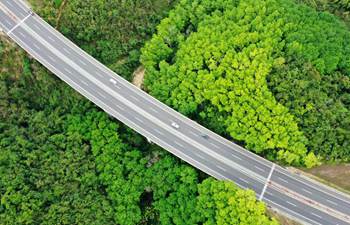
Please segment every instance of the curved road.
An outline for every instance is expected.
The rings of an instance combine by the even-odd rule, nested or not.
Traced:
[[[18,0],[0,0],[0,28],[15,42],[57,76],[109,114],[168,151],[197,168],[218,179],[232,180],[241,187],[254,190],[258,198],[262,200],[275,209],[305,224],[320,225],[350,225],[350,197],[333,189],[316,182],[291,173],[283,168],[256,155],[214,133],[170,108],[128,82],[90,56],[70,41],[35,14],[22,2]],[[178,129],[170,125],[174,122],[180,125]],[[114,79],[116,84],[111,83],[110,79]],[[202,136],[207,135],[208,139]]]

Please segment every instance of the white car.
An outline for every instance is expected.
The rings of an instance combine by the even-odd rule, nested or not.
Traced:
[[[179,128],[179,125],[177,123],[173,122],[172,121],[171,126],[177,129]]]
[[[112,84],[117,85],[117,81],[111,78],[110,80],[109,80]]]

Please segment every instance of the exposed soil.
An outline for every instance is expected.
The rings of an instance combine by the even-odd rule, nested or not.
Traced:
[[[340,164],[338,165],[322,165],[311,169],[305,170],[308,173],[320,178],[328,184],[333,184],[349,192],[350,192],[350,164]]]
[[[143,83],[143,79],[145,74],[145,70],[143,66],[138,67],[134,72],[133,75],[133,79],[132,83],[139,88],[141,88]]]

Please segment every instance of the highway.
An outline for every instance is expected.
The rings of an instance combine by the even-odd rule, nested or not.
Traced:
[[[29,8],[20,0],[0,0],[0,27],[5,34],[54,74],[92,102],[112,116],[133,129],[156,144],[195,167],[220,180],[231,180],[242,188],[255,190],[257,198],[265,202],[271,207],[305,224],[320,225],[350,225],[350,197],[324,185],[292,173],[283,168],[252,153],[187,118],[136,87],[94,59],[53,28],[36,14],[30,12]],[[173,121],[179,125],[179,129],[172,126]],[[116,84],[112,83],[111,79],[115,80]]]

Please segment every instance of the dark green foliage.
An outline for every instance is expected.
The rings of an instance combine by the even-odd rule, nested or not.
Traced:
[[[321,75],[312,67],[309,65],[290,65],[290,68],[283,66],[270,75],[268,82],[278,101],[288,107],[293,114],[300,118],[301,129],[309,140],[308,146],[317,154],[324,156],[328,159],[347,161],[350,160],[350,93],[350,78],[337,71],[331,75]]]
[[[346,24],[349,30],[350,26],[350,1],[348,0],[294,0],[297,2],[301,4],[305,4],[316,9],[317,10],[331,13],[337,16],[343,20]]]
[[[68,134],[65,116],[68,112],[69,105],[74,106],[72,111],[83,109],[85,104],[83,99],[78,97],[73,91],[52,77],[47,76],[46,72],[36,64],[32,64],[28,58],[24,56],[22,71],[10,73],[3,69],[0,75],[0,89],[1,93],[0,106],[0,193],[1,198],[0,207],[0,224],[111,224],[113,220],[110,201],[106,197],[95,173],[95,158],[90,153],[90,146],[83,143],[81,137]],[[22,53],[10,50],[8,45],[6,51],[8,57],[15,61],[17,57],[22,58]],[[9,66],[6,57],[0,61],[2,68]]]

